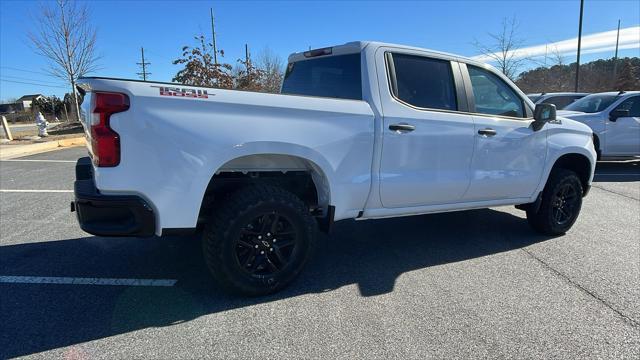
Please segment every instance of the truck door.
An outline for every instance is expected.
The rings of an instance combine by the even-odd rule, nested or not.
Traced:
[[[453,203],[460,200],[468,187],[470,178],[469,167],[473,150],[474,128],[472,116],[465,112],[467,107],[458,64],[443,58],[427,56],[414,51],[387,51],[384,56],[388,78],[380,90],[383,111],[382,148],[380,167],[380,195],[383,206],[389,208]]]
[[[539,183],[545,164],[547,141],[545,131],[534,131],[530,125],[533,121],[532,112],[518,92],[498,75],[487,69],[469,65],[461,65],[466,87],[471,90],[469,107],[474,114],[474,123],[475,149],[471,166],[471,183],[463,201],[476,201],[523,198],[532,196]]]
[[[617,106],[609,113],[609,117],[605,121],[606,127],[605,148],[605,154],[608,156],[635,156],[640,155],[640,96],[631,96]]]

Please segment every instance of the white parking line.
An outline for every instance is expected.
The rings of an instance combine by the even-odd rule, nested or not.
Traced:
[[[0,193],[72,193],[75,191],[73,190],[49,190],[29,189],[0,189]]]
[[[150,286],[169,287],[174,286],[177,280],[167,279],[137,279],[115,278],[88,278],[66,277],[45,277],[23,276],[0,276],[0,283],[36,284],[77,285],[96,285],[119,286]]]
[[[58,160],[38,159],[8,159],[4,160],[0,160],[0,162],[41,162],[60,163],[75,163],[78,161],[72,160]]]
[[[606,173],[596,173],[595,176],[640,176],[640,174],[624,174]]]

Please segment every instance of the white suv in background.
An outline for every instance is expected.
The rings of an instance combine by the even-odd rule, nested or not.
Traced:
[[[589,95],[578,100],[557,113],[557,115],[581,122],[591,127],[594,133],[594,142],[599,158],[623,158],[640,156],[640,91],[619,92],[608,92]]]

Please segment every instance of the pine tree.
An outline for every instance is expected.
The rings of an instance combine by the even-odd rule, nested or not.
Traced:
[[[581,75],[580,82],[580,90],[587,92],[600,92],[622,90],[640,90],[640,57],[618,59],[617,75],[614,79],[614,59],[592,61],[581,65],[580,70]],[[555,65],[548,68],[540,67],[523,72],[518,77],[516,84],[526,93],[573,91],[576,63],[566,65],[562,64]]]
[[[626,90],[636,90],[640,88],[640,84],[639,73],[637,64],[634,64],[627,58],[622,59],[622,63],[616,79],[615,86],[615,90],[623,91]]]

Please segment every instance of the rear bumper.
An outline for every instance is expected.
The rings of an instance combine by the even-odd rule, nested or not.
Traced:
[[[76,162],[76,180],[74,184],[75,199],[71,205],[71,211],[75,211],[81,228],[91,234],[101,236],[116,236],[147,237],[155,235],[155,216],[152,209],[145,200],[138,196],[132,195],[101,195],[96,187],[93,175],[93,168],[89,157],[83,157]]]

